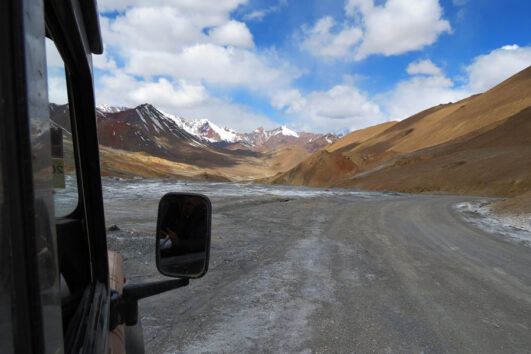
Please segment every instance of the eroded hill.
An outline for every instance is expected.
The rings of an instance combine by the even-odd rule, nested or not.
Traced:
[[[332,161],[327,154],[317,153],[289,171],[274,177],[268,182],[299,185],[302,181],[308,185],[324,187],[331,186],[379,190],[392,190],[404,192],[444,192],[489,195],[518,195],[531,189],[531,66],[485,93],[472,96],[459,102],[441,105],[428,109],[400,122],[390,122],[351,133],[323,149],[337,155]],[[353,164],[352,169],[342,169],[346,159]],[[323,171],[306,168],[310,163],[314,166],[323,166]]]

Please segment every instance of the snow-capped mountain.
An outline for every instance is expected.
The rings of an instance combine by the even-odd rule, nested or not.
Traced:
[[[175,176],[182,178],[196,178],[214,180],[233,180],[261,178],[292,168],[310,154],[338,138],[332,134],[317,134],[294,131],[284,126],[269,131],[259,128],[252,132],[243,134],[227,128],[222,128],[206,119],[196,120],[189,120],[162,112],[149,104],[143,104],[134,108],[116,107],[98,107],[96,114],[99,141],[102,153],[101,158],[102,173],[110,175],[125,176],[137,175],[154,177]],[[49,104],[51,125],[63,130],[67,138],[71,137],[70,112],[68,105]],[[164,161],[177,162],[175,166]]]
[[[239,143],[243,145],[249,146],[250,149],[256,151],[263,151],[274,150],[279,148],[297,145],[302,146],[308,151],[312,152],[327,145],[338,138],[333,134],[321,134],[302,132],[296,132],[285,126],[282,126],[272,130],[265,130],[261,127],[250,133],[242,134],[242,139]]]
[[[241,134],[240,134],[233,130],[228,128],[222,128],[206,119],[188,120],[174,115],[170,113],[162,112],[168,117],[175,121],[180,127],[196,137],[211,143],[220,143],[218,142],[234,143],[241,140]]]
[[[131,108],[125,107],[119,107],[107,105],[98,105],[97,107],[96,105],[96,110],[101,113],[116,113],[130,109]]]
[[[98,140],[101,145],[115,149],[133,152],[142,152],[152,156],[158,157],[177,162],[192,163],[198,166],[210,166],[218,164],[231,164],[230,156],[222,153],[216,148],[182,128],[173,120],[148,103],[132,108],[114,108],[97,109],[96,114],[98,129]],[[62,127],[68,131],[70,130],[70,112],[67,105],[60,105],[50,104],[50,118],[55,125]]]
[[[103,105],[97,107],[97,111],[102,117],[113,116],[120,113],[134,110],[150,108],[151,114],[156,116],[159,121],[171,121],[179,128],[203,143],[232,150],[242,149],[256,151],[265,151],[274,150],[283,147],[295,145],[299,145],[304,146],[306,150],[312,152],[333,142],[339,138],[334,134],[320,134],[301,132],[296,132],[286,126],[282,126],[272,130],[265,130],[260,127],[249,133],[240,133],[226,127],[222,127],[206,119],[189,120],[166,112],[161,111],[148,104],[143,104],[133,109],[124,107],[118,107]],[[155,111],[159,113],[152,113]]]
[[[205,142],[183,129],[172,119],[168,117],[150,104],[144,104],[133,108],[105,114],[98,113],[98,137],[100,144],[114,148],[129,151],[142,151],[151,155],[175,161],[186,162],[201,159],[215,159],[214,156],[206,157],[215,154]]]
[[[190,120],[164,112],[165,115],[175,121],[182,129],[204,141],[219,147],[224,147],[230,149],[246,149],[256,151],[272,150],[282,147],[292,145],[306,145],[307,151],[312,151],[325,146],[338,139],[336,135],[331,133],[327,134],[320,134],[300,132],[296,132],[284,125],[272,130],[265,130],[261,127],[249,133],[240,133],[228,128],[219,126],[207,119]]]

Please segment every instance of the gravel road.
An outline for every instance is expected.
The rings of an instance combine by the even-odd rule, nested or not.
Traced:
[[[154,229],[158,199],[166,192],[184,190],[204,193],[211,197],[214,208],[210,270],[204,278],[191,281],[192,285],[140,301],[140,308],[147,353],[298,352],[333,353],[343,352],[412,353],[523,353],[531,351],[531,247],[528,243],[501,233],[489,233],[477,227],[454,206],[458,203],[473,201],[475,197],[414,195],[282,187],[152,181],[105,181],[107,224],[117,224],[122,231],[109,232],[109,246],[124,255],[128,281],[136,282],[161,279],[154,266]]]

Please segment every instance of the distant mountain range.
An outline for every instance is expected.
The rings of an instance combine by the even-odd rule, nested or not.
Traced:
[[[261,126],[250,133],[239,133],[232,129],[219,126],[207,119],[188,120],[182,117],[161,111],[149,104],[144,104],[133,108],[108,106],[108,105],[97,106],[98,115],[104,117],[112,119],[119,113],[126,112],[135,112],[142,117],[157,117],[157,120],[164,121],[171,120],[181,129],[204,143],[231,150],[240,149],[245,149],[253,151],[270,151],[282,147],[290,145],[307,145],[307,151],[314,151],[333,142],[338,139],[338,135],[331,133],[325,134],[321,134],[302,132],[295,132],[284,125],[272,130],[264,130]]]
[[[248,181],[321,187],[337,187],[376,190],[390,190],[413,193],[424,192],[473,194],[477,195],[526,196],[520,204],[529,202],[531,190],[531,66],[484,93],[475,95],[455,103],[442,104],[418,113],[400,122],[388,122],[352,132],[340,138],[333,134],[318,134],[294,131],[284,126],[271,130],[257,129],[249,133],[240,133],[228,128],[223,128],[206,119],[189,120],[162,112],[148,103],[133,108],[104,106],[97,107],[97,120],[100,146],[100,162],[102,174],[129,178],[137,176],[219,181]],[[65,157],[72,153],[68,106],[49,104],[52,124],[66,131]]]
[[[202,178],[207,176],[217,180],[244,180],[271,175],[289,169],[315,151],[339,139],[335,134],[319,134],[294,131],[284,126],[269,131],[259,128],[250,133],[239,133],[228,128],[222,128],[206,119],[196,120],[188,120],[161,111],[149,104],[143,104],[133,108],[106,106],[98,106],[96,112],[99,142],[102,147],[102,173],[126,177],[138,176],[151,177]],[[56,105],[52,103],[50,107],[50,116],[53,123],[71,132],[68,105]],[[147,156],[158,160],[146,161]]]
[[[517,196],[505,205],[506,209],[531,210],[531,66],[484,93],[475,95],[455,103],[442,104],[423,111],[399,122],[387,122],[350,133],[340,138],[333,134],[318,134],[294,131],[284,126],[271,130],[257,129],[249,133],[240,133],[228,128],[222,128],[206,119],[189,120],[162,112],[148,103],[133,108],[104,106],[97,106],[97,120],[100,146],[100,163],[102,174],[127,178],[137,177],[168,177],[182,179],[218,181],[242,181],[323,187],[337,187],[417,193],[421,192],[508,196]],[[53,125],[63,129],[65,157],[73,154],[68,106],[50,104],[50,117]]]

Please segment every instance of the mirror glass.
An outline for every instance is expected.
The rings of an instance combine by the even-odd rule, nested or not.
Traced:
[[[175,193],[169,193],[162,198],[159,204],[156,245],[157,251],[157,267],[161,273],[168,276],[190,278],[198,278],[204,275],[208,269],[211,223],[211,204],[209,199],[205,196],[197,194]]]

